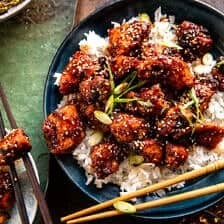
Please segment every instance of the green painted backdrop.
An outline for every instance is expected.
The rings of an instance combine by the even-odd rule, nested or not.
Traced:
[[[0,80],[4,88],[14,114],[19,126],[25,129],[31,139],[33,147],[32,154],[37,164],[40,176],[42,189],[46,186],[48,173],[48,160],[49,156],[48,151],[44,143],[41,131],[41,125],[43,118],[43,95],[44,85],[48,69],[52,59],[58,47],[72,26],[72,22],[74,7],[74,0],[33,0],[26,10],[14,18],[0,24]],[[3,105],[0,105],[1,110]]]

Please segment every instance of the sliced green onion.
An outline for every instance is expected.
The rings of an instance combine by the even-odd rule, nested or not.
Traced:
[[[194,101],[192,100],[190,101],[189,101],[182,106],[183,109],[186,109],[190,107],[194,104]]]
[[[203,56],[202,61],[202,63],[205,65],[209,65],[207,66],[211,65],[212,65],[212,64],[214,60],[213,59],[213,55],[211,53],[207,53]]]
[[[216,68],[217,66],[218,68],[222,66],[223,64],[224,66],[224,60],[221,61],[216,64]]]
[[[153,107],[153,104],[149,101],[144,101],[140,100],[136,102],[142,106],[147,107]]]
[[[135,79],[137,75],[137,73],[135,72],[130,73],[132,74],[131,78],[128,84],[128,85],[127,89],[128,88],[131,86]]]
[[[181,50],[182,48],[182,47],[178,45],[173,42],[169,41],[162,41],[160,44],[167,47],[174,48]]]
[[[199,104],[199,100],[196,95],[195,89],[193,87],[190,92],[190,96],[195,103],[196,104],[198,105]]]
[[[110,114],[113,112],[114,104],[114,95],[111,95],[108,99],[105,105],[105,113]]]
[[[126,82],[122,82],[122,83],[115,87],[113,92],[115,95],[119,95],[120,94],[128,87],[128,83]]]
[[[107,68],[109,74],[109,78],[111,87],[112,92],[113,91],[115,86],[113,74],[108,60],[106,60]]]
[[[132,86],[124,91],[124,92],[119,95],[119,97],[120,97],[124,95],[130,91],[135,89],[139,88],[147,83],[147,81],[141,81],[137,83],[137,84]]]
[[[132,204],[131,204],[127,202],[122,201],[118,201],[113,204],[113,205],[115,209],[121,212],[126,213],[130,213],[128,214],[132,213],[135,213],[136,211],[135,205],[134,207]]]
[[[110,125],[112,122],[111,118],[105,113],[101,111],[97,110],[95,112],[94,110],[94,115],[96,119],[97,119],[102,123],[108,125]]]
[[[89,138],[88,142],[89,146],[93,146],[98,144],[102,141],[103,137],[103,132],[99,131],[94,131],[93,133]]]
[[[114,102],[117,103],[128,103],[140,100],[136,98],[115,98]]]
[[[130,155],[128,158],[130,164],[133,165],[139,165],[143,163],[144,161],[144,157],[140,155]]]
[[[139,14],[139,20],[145,22],[151,22],[151,20],[148,14],[146,13],[143,13]]]

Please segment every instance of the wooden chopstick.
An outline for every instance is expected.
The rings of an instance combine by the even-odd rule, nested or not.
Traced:
[[[49,209],[46,203],[43,192],[41,191],[40,186],[38,183],[38,181],[36,175],[29,157],[28,154],[27,154],[22,157],[27,173],[29,178],[35,195],[38,202],[39,207],[45,224],[53,224],[53,222],[50,214]],[[2,103],[11,126],[13,129],[17,128],[17,126],[16,122],[12,113],[7,99],[2,86],[0,82],[0,97],[2,101]]]
[[[142,196],[156,191],[178,183],[184,181],[185,181],[196,178],[197,177],[202,176],[207,174],[224,168],[224,160],[220,160],[220,161],[215,162],[202,168],[185,173],[177,176],[171,179],[163,181],[159,183],[143,188],[131,193],[126,194],[122,196],[118,197],[112,199],[97,205],[92,206],[88,208],[74,213],[61,218],[61,221],[64,222],[68,220],[93,213],[111,206],[117,201],[125,201],[134,198]]]
[[[140,211],[146,209],[148,209],[165,205],[190,199],[210,194],[222,191],[224,191],[224,183],[220,183],[215,185],[195,190],[171,196],[160,199],[134,205],[136,209],[136,211]],[[81,223],[82,223],[100,219],[112,217],[121,215],[126,213],[121,212],[117,210],[112,210],[110,211],[104,212],[84,217],[79,218],[65,222],[68,224]]]
[[[9,164],[9,171],[14,190],[15,196],[16,201],[18,209],[22,224],[30,224],[26,209],[24,199],[22,192],[20,183],[14,163],[10,163],[12,164]],[[0,138],[3,138],[6,134],[4,123],[1,111],[0,112]]]

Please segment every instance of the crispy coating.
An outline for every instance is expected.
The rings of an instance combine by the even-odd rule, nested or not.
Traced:
[[[47,144],[51,153],[56,154],[60,154],[71,153],[78,144],[82,141],[85,136],[85,133],[83,124],[77,112],[76,106],[74,105],[67,105],[52,113],[46,118],[43,124],[42,129],[44,133],[44,136],[47,142]]]
[[[156,84],[149,88],[143,88],[138,92],[140,93],[136,93],[132,91],[127,94],[126,98],[139,98],[143,103],[142,104],[138,102],[134,101],[134,102],[127,103],[125,107],[125,110],[130,112],[134,114],[138,114],[142,116],[151,116],[155,117],[156,116],[160,116],[162,112],[166,110],[169,106],[169,104],[167,100],[166,102],[165,96],[159,84]]]
[[[97,119],[96,119],[94,115],[94,111],[100,109],[96,107],[97,106],[93,104],[89,104],[81,103],[80,105],[80,109],[81,115],[86,122],[92,129],[97,130],[102,130],[103,132],[108,133],[110,131],[110,127],[109,126],[102,123]]]
[[[217,80],[218,84],[218,88],[220,91],[224,91],[224,56],[223,56],[219,58],[218,57],[217,63],[222,62],[223,62],[223,64],[217,67],[218,66],[213,67],[212,72],[211,72],[215,80]]]
[[[28,137],[22,129],[18,128],[13,130],[7,135],[2,139],[0,141],[0,165],[6,165],[13,162],[18,159],[22,157],[25,154],[30,151],[32,147],[30,141]]]
[[[0,173],[0,211],[4,211],[5,212],[9,211],[12,207],[14,202],[14,194],[13,187],[10,176],[9,172],[6,172],[1,170]]]
[[[174,88],[176,90],[180,90],[193,86],[194,77],[190,70],[188,66],[184,61],[177,57],[175,57],[160,55],[162,56],[148,58],[140,63],[139,62],[138,71],[138,77],[141,79],[149,81],[151,83],[161,83],[166,86],[167,85],[170,87]]]
[[[179,145],[168,143],[167,143],[165,147],[165,163],[167,167],[174,170],[184,163],[187,160],[188,156],[188,149],[186,147]]]
[[[93,75],[97,73],[100,69],[100,66],[97,60],[86,54],[80,51],[76,51],[73,55],[69,61],[62,74],[59,85],[59,90],[62,95],[66,95],[70,93],[74,93],[77,89],[80,81],[84,78],[88,78]]]
[[[192,127],[190,127],[188,119],[189,120],[191,120],[192,116],[192,114],[190,110],[184,110],[184,115],[182,110],[181,110],[179,105],[176,105],[168,109],[168,111],[166,113],[164,118],[158,121],[157,126],[157,130],[159,134],[160,135],[166,137],[170,137],[175,140],[178,140],[184,137],[188,137],[192,130]]]
[[[220,141],[221,141],[224,136],[224,128],[216,125],[215,124],[211,124],[207,123],[209,124],[199,124],[195,126],[195,132],[194,132],[196,144],[206,147],[206,148],[211,149],[215,148]]]
[[[160,165],[162,164],[163,156],[163,149],[161,145],[156,139],[147,138],[145,139],[139,142],[139,140],[134,142],[134,148],[137,153],[138,154],[143,156],[145,162],[153,163],[156,165]]]
[[[0,211],[0,224],[4,224],[10,217],[9,213],[4,211]]]
[[[217,88],[218,84],[216,80],[212,78],[207,75],[204,76],[204,78],[201,74],[200,79],[196,79],[194,84],[194,88],[196,93],[197,98],[198,96],[200,107],[200,109],[202,112],[206,110],[207,109],[211,98],[215,93],[217,90]]]
[[[183,49],[182,54],[185,60],[192,61],[196,59],[197,57],[201,57],[202,56],[210,50],[213,45],[213,41],[210,36],[207,29],[192,22],[187,21],[183,21],[182,23],[177,26],[176,33],[178,40],[179,45],[184,48]]]
[[[182,57],[179,50],[176,48],[172,48],[164,46],[163,46],[159,44],[143,43],[141,47],[141,57],[142,59],[146,59],[153,56],[168,55],[166,56],[180,57],[180,58]]]
[[[81,82],[79,85],[79,89],[81,97],[83,101],[89,103],[89,104],[97,102],[105,102],[109,96],[111,91],[111,86],[109,80],[104,78],[100,76],[95,76],[92,78],[90,78]]]
[[[111,69],[115,79],[120,79],[125,77],[125,75],[137,70],[137,65],[139,64],[139,60],[138,59],[134,57],[131,57],[120,55],[117,56],[111,59],[110,63]]]
[[[135,22],[121,24],[120,26],[116,27],[113,28],[108,31],[109,39],[109,43],[110,45],[108,49],[111,55],[113,56],[120,55],[133,56],[137,56],[139,53],[141,46],[142,42],[148,40],[149,36],[150,28],[150,23],[146,22],[134,21]]]
[[[112,120],[112,124],[110,126],[111,133],[115,136],[118,141],[125,142],[130,142],[134,140],[140,140],[146,137],[148,132],[149,132],[149,124],[142,118],[141,118],[131,115],[124,113],[116,113],[113,118]]]
[[[109,175],[117,171],[119,167],[120,162],[126,158],[127,154],[125,148],[120,146],[113,142],[105,142],[99,144],[92,147],[90,156],[91,158],[91,167],[96,174],[98,178],[104,178]]]

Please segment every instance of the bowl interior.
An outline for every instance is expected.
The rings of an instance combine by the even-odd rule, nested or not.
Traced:
[[[154,18],[154,12],[160,5],[162,8],[162,12],[171,15],[175,15],[177,23],[184,20],[189,20],[198,24],[202,24],[208,28],[213,38],[215,45],[213,52],[214,57],[224,53],[224,33],[221,32],[224,30],[224,15],[210,7],[197,1],[189,0],[182,1],[176,0],[171,1],[157,0],[152,0],[148,1],[142,0],[122,0],[112,4],[92,14],[71,31],[57,51],[49,70],[46,82],[44,97],[44,110],[45,116],[53,111],[57,106],[61,98],[57,88],[54,84],[55,80],[53,76],[55,72],[62,72],[70,57],[78,48],[79,41],[84,38],[84,34],[90,30],[94,30],[98,34],[102,36],[107,36],[107,29],[112,27],[111,21],[120,22],[124,19],[128,19],[141,13],[145,12],[149,14],[151,18]],[[170,205],[139,212],[137,216],[144,218],[161,219],[178,217],[193,213],[204,209],[218,201],[224,196],[221,192],[214,194]],[[93,185],[86,186],[85,182],[86,180],[84,171],[78,165],[74,160],[70,154],[63,156],[56,156],[57,160],[68,176],[72,181],[90,197],[99,202],[110,199],[119,195],[119,188],[111,184],[105,185],[102,189],[98,189]],[[168,193],[169,195],[195,189],[209,185],[209,183],[218,183],[222,181],[224,177],[224,172],[220,171],[194,181],[189,181],[183,189],[178,190],[174,190]],[[139,199],[139,201],[152,200],[158,198],[154,195],[150,195]]]

